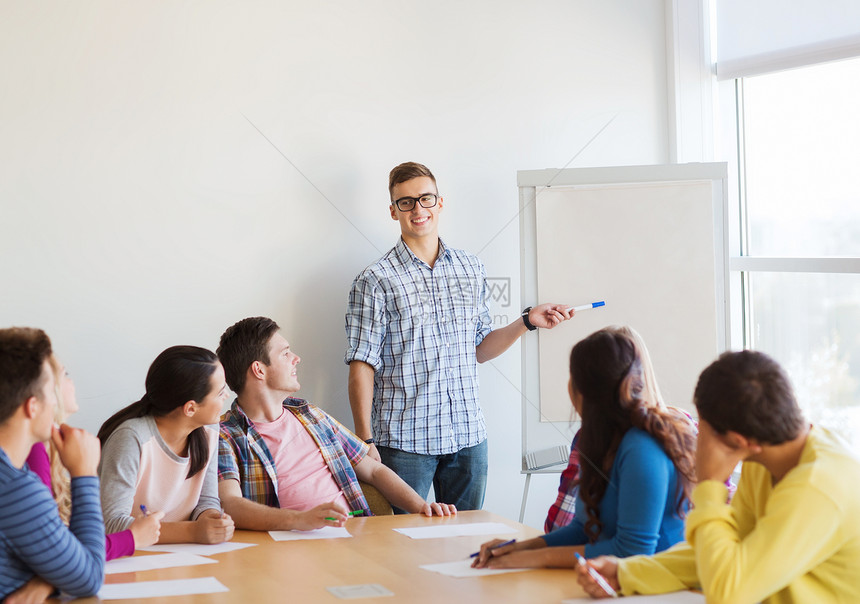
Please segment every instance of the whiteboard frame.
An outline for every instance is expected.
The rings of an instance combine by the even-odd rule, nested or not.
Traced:
[[[568,186],[589,186],[700,181],[711,181],[715,252],[714,257],[715,301],[717,313],[716,339],[720,352],[730,349],[731,320],[729,298],[729,263],[727,162],[662,165],[534,170],[518,171],[521,272],[521,307],[545,301],[538,301],[536,207],[537,187]],[[523,337],[521,349],[522,361],[521,389],[522,425],[522,474],[547,473],[563,471],[565,465],[530,471],[525,464],[525,452],[557,444],[562,433],[569,443],[580,422],[540,422],[540,362],[538,337]],[[541,435],[530,443],[530,426]]]

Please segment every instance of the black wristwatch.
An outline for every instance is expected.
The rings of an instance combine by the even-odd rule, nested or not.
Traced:
[[[373,438],[369,438],[369,439],[364,440],[365,443],[369,445],[375,443],[375,441]]]
[[[530,311],[533,307],[528,307],[523,310],[521,317],[524,324],[529,331],[533,331],[538,328],[530,322],[528,316]]]

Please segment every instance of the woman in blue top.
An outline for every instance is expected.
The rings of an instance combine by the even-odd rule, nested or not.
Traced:
[[[689,506],[688,496],[694,481],[695,429],[687,417],[644,398],[645,382],[642,359],[632,338],[617,328],[607,328],[593,334],[576,344],[571,352],[569,392],[574,407],[583,420],[577,447],[580,458],[579,490],[575,518],[571,524],[541,537],[500,547],[501,539],[483,544],[473,566],[496,568],[532,567],[576,567],[575,551],[588,558],[608,554],[623,557],[662,551],[683,539],[683,518]]]

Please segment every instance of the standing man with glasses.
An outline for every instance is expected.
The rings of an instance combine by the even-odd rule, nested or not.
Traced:
[[[420,163],[408,162],[396,166],[389,175],[390,216],[400,224],[401,238],[395,247],[356,277],[350,292],[346,317],[347,350],[344,358],[349,367],[349,397],[357,435],[371,446],[370,456],[378,457],[425,499],[432,481],[437,501],[452,502],[459,511],[482,508],[487,476],[487,433],[479,400],[477,364],[498,357],[526,332],[538,328],[551,328],[574,315],[564,304],[545,304],[524,310],[521,317],[504,328],[492,330],[487,298],[486,272],[481,261],[469,253],[446,246],[438,234],[438,220],[444,204],[431,171]]]

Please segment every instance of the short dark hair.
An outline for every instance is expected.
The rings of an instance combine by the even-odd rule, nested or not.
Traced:
[[[429,177],[436,186],[436,179],[430,170],[422,164],[414,162],[406,162],[400,164],[392,169],[389,175],[389,191],[390,197],[393,193],[393,188],[397,185],[419,177]]]
[[[805,421],[786,373],[776,361],[762,352],[746,350],[738,352],[726,352],[703,371],[699,378],[694,395],[695,402],[700,418],[706,421],[720,434],[732,431],[749,438],[753,438],[764,444],[777,445],[795,438],[800,434]]]
[[[44,363],[52,354],[51,340],[43,330],[34,328],[13,327],[0,330],[0,423],[3,423],[13,415],[24,401],[36,394],[44,384],[45,376],[51,373],[44,371]]]
[[[244,388],[248,369],[257,360],[269,366],[270,360],[268,350],[268,344],[272,337],[280,329],[277,323],[271,319],[264,317],[252,317],[241,320],[230,327],[222,334],[216,353],[224,367],[227,384],[238,396]]]

